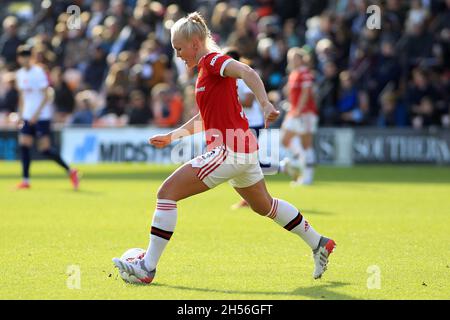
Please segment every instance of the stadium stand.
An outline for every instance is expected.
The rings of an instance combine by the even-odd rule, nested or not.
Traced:
[[[268,90],[282,109],[285,99],[283,88],[286,82],[286,52],[291,47],[300,46],[312,53],[316,84],[315,93],[319,105],[321,126],[346,127],[355,126],[402,127],[424,128],[432,126],[450,128],[450,0],[404,1],[331,0],[299,1],[261,0],[201,1],[101,0],[47,1],[2,1],[0,48],[0,127],[13,126],[17,104],[17,93],[14,88],[14,72],[17,67],[15,52],[19,44],[26,43],[33,45],[37,60],[46,68],[55,92],[56,122],[65,125],[80,125],[97,127],[134,125],[177,126],[197,111],[192,94],[196,73],[185,69],[182,63],[175,58],[170,41],[170,28],[176,20],[189,11],[198,10],[208,19],[218,45],[237,47],[260,73]],[[381,8],[381,29],[367,29],[368,7],[374,4]],[[73,28],[73,13],[66,13],[70,4],[80,7],[79,28]]]

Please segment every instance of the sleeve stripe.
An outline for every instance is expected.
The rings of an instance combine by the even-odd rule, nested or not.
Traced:
[[[230,58],[225,61],[223,63],[220,70],[220,74],[222,77],[226,77],[223,74],[224,71],[226,66],[227,66],[227,64],[231,62],[234,59]]]

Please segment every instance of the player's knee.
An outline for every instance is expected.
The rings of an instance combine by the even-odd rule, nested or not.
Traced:
[[[258,201],[258,203],[250,204],[250,206],[254,212],[260,215],[265,216],[270,212],[272,203],[272,199],[268,197],[263,201]]]
[[[28,143],[21,143],[20,142],[19,147],[24,148],[31,148],[32,146],[32,144]]]
[[[171,183],[166,181],[159,187],[157,194],[157,199],[163,199],[176,201],[179,199],[175,199],[174,194],[171,187]]]
[[[20,139],[19,137],[19,145],[22,147],[31,147],[33,143],[33,140],[25,137],[21,137]]]
[[[164,185],[161,185],[158,190],[157,193],[157,199],[167,199],[165,198],[168,193],[166,189],[165,187],[164,189]]]
[[[51,146],[49,142],[47,141],[39,141],[38,145],[37,147],[39,152],[44,153],[50,150],[51,148]]]

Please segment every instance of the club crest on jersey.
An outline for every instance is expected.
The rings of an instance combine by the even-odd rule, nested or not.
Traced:
[[[196,90],[197,94],[199,92],[205,92],[206,91],[206,87],[204,86],[202,87],[197,87]]]
[[[213,57],[210,63],[211,66],[214,66],[216,62],[219,57],[224,56],[221,54],[217,54],[217,55]]]

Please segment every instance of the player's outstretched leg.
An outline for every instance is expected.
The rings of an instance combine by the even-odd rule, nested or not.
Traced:
[[[150,284],[155,276],[156,272],[156,266],[160,258],[174,231],[177,220],[177,208],[176,201],[165,199],[158,199],[152,222],[150,233],[150,243],[144,256],[130,261],[114,258],[113,262],[121,274],[126,273],[125,279],[132,277],[135,277],[140,282],[144,284]]]
[[[267,217],[271,219],[288,231],[292,232],[300,236],[313,251],[313,255],[315,266],[313,276],[315,279],[320,278],[327,268],[328,258],[333,251],[336,245],[334,241],[320,235],[315,230],[303,216],[298,209],[284,200],[272,198],[267,191],[264,180],[262,180],[249,188],[236,188],[237,192],[247,201],[253,210],[259,214]]]
[[[27,146],[22,146],[20,147],[21,153],[22,175],[22,181],[17,185],[17,189],[28,189],[30,188],[29,177],[29,170],[31,161],[30,150],[31,148]]]
[[[114,257],[113,262],[122,274],[124,272],[129,276],[133,276],[143,283],[151,283],[156,273],[156,268],[161,256],[167,245],[175,229],[178,214],[177,209],[177,201],[181,200],[196,194],[209,190],[209,187],[200,180],[197,176],[199,169],[194,167],[187,163],[174,172],[162,185],[158,191],[156,208],[153,218],[150,233],[150,242],[147,250],[143,258],[130,261],[122,260]]]
[[[28,189],[31,187],[29,179],[29,172],[31,161],[31,147],[33,144],[33,137],[29,135],[19,134],[19,141],[21,154],[22,176],[22,181],[15,187],[18,189]]]
[[[39,139],[39,149],[42,154],[49,159],[54,161],[66,171],[69,177],[74,190],[78,190],[79,187],[80,177],[78,170],[70,168],[68,164],[65,162],[57,151],[51,147],[50,140],[50,136],[45,136]]]
[[[283,200],[273,198],[271,209],[266,216],[274,221],[285,229],[298,235],[308,244],[313,251],[313,256],[315,267],[313,274],[314,279],[320,278],[327,268],[329,254],[330,256],[337,244],[332,240],[320,235],[315,230],[303,216],[298,209],[289,203]]]
[[[65,169],[69,177],[74,190],[78,190],[79,186],[80,179],[79,170],[70,168],[68,164],[62,159],[60,155],[56,150],[50,148],[43,151],[42,152],[43,155],[50,159],[54,161],[60,166]]]

